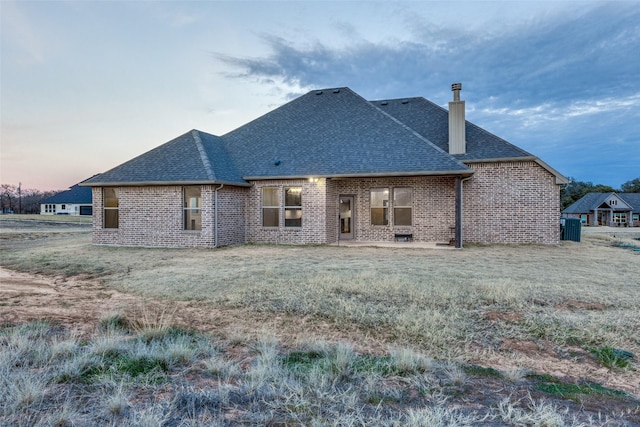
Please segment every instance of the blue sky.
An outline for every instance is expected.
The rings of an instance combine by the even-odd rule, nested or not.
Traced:
[[[348,86],[368,99],[422,96],[444,107],[451,99],[450,83],[462,81],[467,119],[538,156],[568,177],[617,187],[640,174],[640,2],[552,2],[302,1],[288,2],[126,1],[1,1],[0,181],[44,190],[64,189],[92,175],[109,169],[194,128],[221,135],[315,88]]]

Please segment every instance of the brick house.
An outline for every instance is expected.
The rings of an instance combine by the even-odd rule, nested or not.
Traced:
[[[580,218],[583,225],[590,226],[622,226],[635,227],[640,226],[640,193],[620,193],[610,192],[606,193],[595,192],[587,194],[562,211],[562,216],[570,218]]]
[[[94,244],[166,247],[213,247],[243,243],[333,244],[342,240],[366,241],[392,241],[400,238],[426,242],[453,242],[460,248],[463,242],[555,244],[559,241],[559,190],[568,180],[536,157],[465,120],[464,101],[459,101],[460,84],[453,84],[454,97],[448,111],[421,97],[369,102],[348,88],[314,90],[220,137],[193,130],[83,183],[93,188],[93,238]]]

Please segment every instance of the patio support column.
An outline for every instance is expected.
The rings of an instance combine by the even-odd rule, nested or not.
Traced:
[[[456,177],[455,182],[456,191],[455,200],[455,248],[462,248],[462,222],[463,218],[462,211],[462,181],[461,177]]]
[[[595,208],[594,211],[594,213],[592,221],[592,225],[595,226],[599,225],[598,222],[598,208]]]

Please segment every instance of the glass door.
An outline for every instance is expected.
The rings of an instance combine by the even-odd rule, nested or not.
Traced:
[[[340,196],[339,205],[339,215],[340,239],[343,240],[353,239],[353,229],[355,217],[354,212],[353,200],[353,196]]]

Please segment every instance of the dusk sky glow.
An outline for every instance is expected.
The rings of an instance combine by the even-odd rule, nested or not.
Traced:
[[[281,2],[251,1],[1,1],[0,182],[41,190],[64,189],[95,174],[103,172],[195,128],[219,136],[313,89],[347,86],[369,100],[422,96],[444,107],[452,98],[450,84],[462,81],[467,119],[537,156],[566,176],[616,187],[640,174],[640,2],[553,2],[303,1]]]

